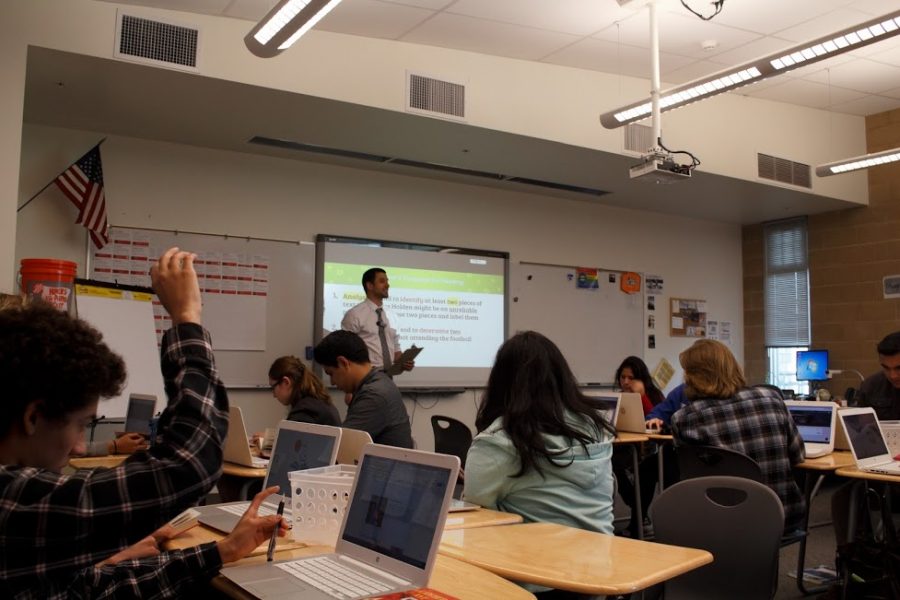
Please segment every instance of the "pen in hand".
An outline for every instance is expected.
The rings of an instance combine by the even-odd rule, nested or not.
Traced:
[[[276,540],[280,526],[280,521],[278,522],[273,530],[267,551],[267,561],[269,562],[273,561],[273,557],[276,544]],[[282,495],[278,505],[276,514],[280,517],[283,515],[285,505],[284,496]]]

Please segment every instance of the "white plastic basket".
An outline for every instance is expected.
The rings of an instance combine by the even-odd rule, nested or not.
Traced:
[[[292,532],[294,540],[310,543],[331,545],[335,544],[349,499],[356,472],[356,465],[335,465],[331,466],[288,472],[292,488],[291,506],[294,523]]]

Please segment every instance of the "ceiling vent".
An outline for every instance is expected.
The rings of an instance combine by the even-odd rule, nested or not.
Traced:
[[[133,61],[182,70],[198,71],[197,62],[200,33],[198,29],[189,26],[126,14],[120,11],[117,16],[115,57]]]
[[[633,123],[625,126],[624,131],[624,150],[642,155],[646,153],[657,145],[652,138],[652,127]]]
[[[440,80],[420,74],[407,72],[407,79],[406,110],[410,112],[457,121],[465,121],[465,86],[459,83]]]
[[[811,189],[811,169],[810,165],[797,162],[786,159],[758,153],[758,175],[760,178],[767,179],[787,184]]]

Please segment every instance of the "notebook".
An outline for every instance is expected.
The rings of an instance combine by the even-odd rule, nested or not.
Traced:
[[[621,394],[613,392],[599,391],[582,391],[591,401],[591,403],[596,404],[601,414],[609,424],[615,427],[618,417]]]
[[[460,463],[455,456],[370,444],[364,449],[334,553],[292,560],[222,568],[221,574],[254,596],[261,599],[299,597],[309,600],[340,598],[350,600],[393,593],[427,586],[435,561]]]
[[[123,433],[138,433],[146,436],[150,436],[150,422],[153,418],[156,411],[156,405],[157,399],[155,395],[148,395],[132,393],[129,396]]]
[[[326,466],[334,464],[341,437],[342,428],[283,420],[279,424],[263,488],[277,485],[285,499],[286,507],[290,506],[291,488],[288,472]],[[200,512],[199,522],[209,527],[226,533],[231,532],[242,515],[250,505],[248,501],[203,506],[198,508]],[[277,494],[268,498],[260,507],[259,515],[275,514],[277,506]],[[286,508],[284,514],[287,519],[291,519],[290,510]]]
[[[250,450],[248,436],[242,411],[238,406],[229,406],[229,427],[223,448],[223,461],[254,468],[265,468],[270,461],[265,458],[253,456]]]
[[[870,406],[866,408],[856,408],[839,411],[839,417],[843,423],[845,433],[858,468],[863,471],[883,474],[900,475],[900,461],[893,458],[889,450],[875,412]]]
[[[837,406],[830,402],[800,401],[786,400],[785,404],[803,440],[806,458],[816,458],[833,453],[835,443]]]
[[[623,393],[620,394],[618,414],[616,424],[617,431],[624,432],[639,433],[643,434],[649,432],[658,433],[658,430],[648,430],[646,423],[640,394],[636,393]]]

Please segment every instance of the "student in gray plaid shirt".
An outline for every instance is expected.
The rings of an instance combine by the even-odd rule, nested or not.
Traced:
[[[786,533],[792,532],[800,526],[805,509],[805,502],[791,468],[805,459],[803,442],[779,394],[769,389],[747,387],[741,368],[728,348],[718,341],[701,339],[679,355],[684,372],[685,388],[689,402],[672,416],[671,425],[676,445],[707,445],[727,448],[748,455],[760,465],[765,483],[779,496],[784,507]]]
[[[178,596],[215,574],[223,563],[243,557],[269,537],[276,526],[282,536],[286,527],[280,517],[257,517],[256,507],[275,487],[260,493],[233,533],[221,540],[181,551],[161,552],[159,546],[172,534],[160,526],[205,496],[221,473],[223,439],[227,431],[228,399],[216,372],[209,335],[200,324],[201,303],[192,254],[173,248],[165,253],[151,271],[154,288],[174,323],[163,339],[161,361],[169,405],[160,418],[158,441],[152,448],[135,453],[116,469],[82,469],[69,476],[60,473],[71,454],[84,453],[84,429],[96,415],[99,399],[118,394],[125,377],[124,363],[103,343],[101,335],[89,325],[41,303],[0,310],[0,379],[6,388],[0,410],[0,598],[131,597],[158,598]]]

